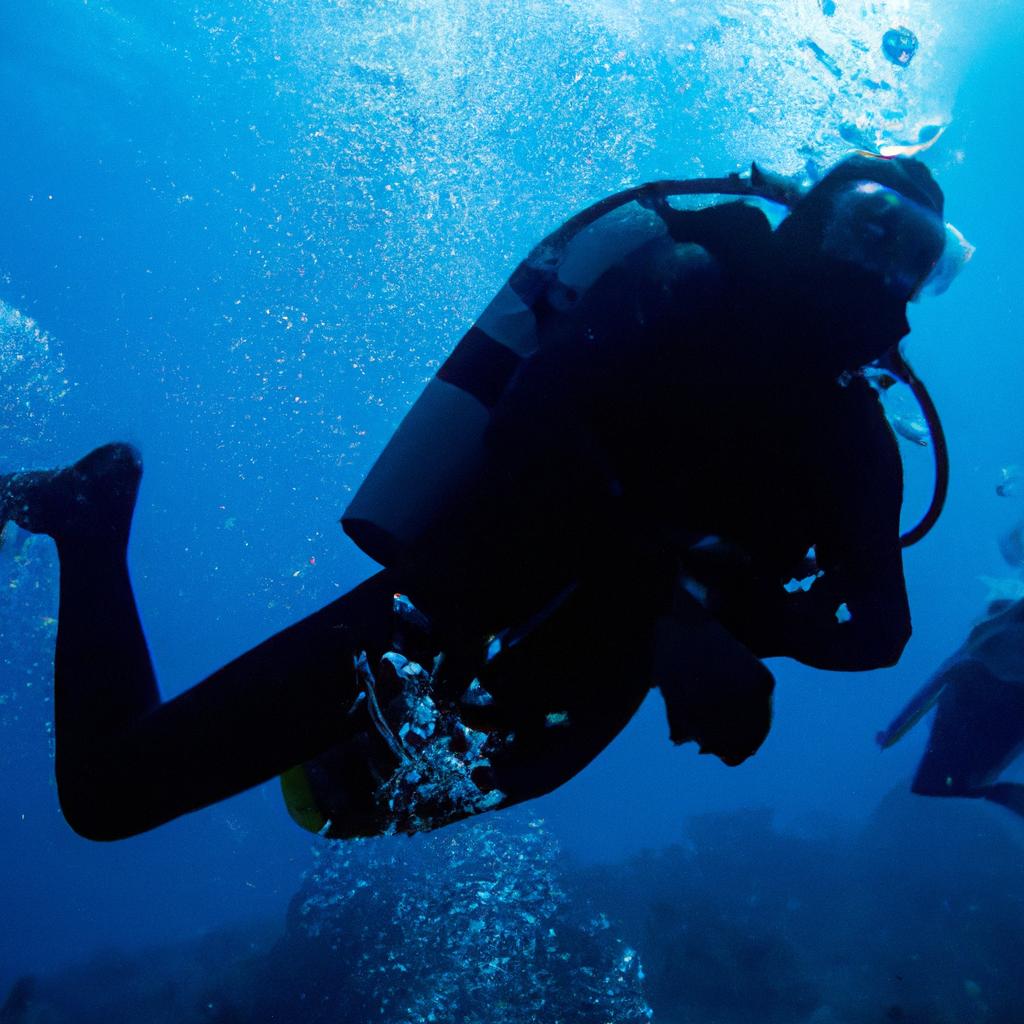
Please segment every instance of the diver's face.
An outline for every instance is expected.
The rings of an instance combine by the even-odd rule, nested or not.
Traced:
[[[935,213],[896,191],[873,181],[851,182],[836,194],[822,240],[823,253],[839,262],[852,264],[876,276],[890,293],[905,302],[915,296],[942,256],[946,236],[945,225]]]

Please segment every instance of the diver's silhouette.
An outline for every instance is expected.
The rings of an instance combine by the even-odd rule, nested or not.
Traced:
[[[900,366],[895,347],[909,330],[904,309],[944,254],[943,195],[920,162],[856,156],[841,163],[805,194],[774,184],[793,210],[774,231],[761,209],[742,201],[682,211],[655,184],[598,205],[536,248],[453,352],[399,429],[342,520],[348,533],[386,568],[337,601],[262,643],[172,701],[161,702],[127,573],[126,548],[141,464],[130,446],[108,445],[66,470],[0,477],[0,517],[55,538],[61,566],[56,668],[57,782],[66,819],[84,837],[112,839],[140,832],[283,773],[291,812],[304,825],[334,837],[427,827],[548,792],[585,766],[629,720],[653,683],[663,689],[673,741],[692,740],[733,765],[754,753],[768,732],[773,678],[760,659],[781,654],[828,669],[859,670],[895,664],[911,632],[898,531],[903,481],[897,446],[870,384],[855,371],[881,359]],[[816,574],[811,588],[783,588],[790,578]]]
[[[975,626],[959,649],[940,668],[887,729],[877,736],[882,748],[893,745],[934,706],[938,705],[926,749],[912,782],[912,792],[927,796],[979,798],[994,802],[1024,817],[1024,784],[998,780],[1002,774],[1024,750],[1024,600],[991,602],[985,619]]]

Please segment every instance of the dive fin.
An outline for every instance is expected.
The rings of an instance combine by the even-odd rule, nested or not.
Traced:
[[[887,728],[876,734],[876,741],[883,750],[892,746],[901,739],[930,711],[949,682],[949,675],[941,669],[910,701],[900,712]]]

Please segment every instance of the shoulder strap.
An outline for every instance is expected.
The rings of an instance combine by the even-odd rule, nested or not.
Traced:
[[[673,208],[664,197],[660,196],[648,205],[663,220],[670,235],[678,243],[693,243],[705,248],[728,270],[739,270],[764,260],[774,234],[768,219],[762,211],[741,200],[716,205],[697,210],[681,210]]]

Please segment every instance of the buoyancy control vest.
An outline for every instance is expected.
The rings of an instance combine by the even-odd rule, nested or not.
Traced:
[[[669,195],[728,195],[764,199],[791,208],[799,199],[799,190],[785,179],[766,175],[754,165],[750,176],[654,182],[604,198],[573,217],[532,250],[450,354],[408,412],[361,485],[340,521],[345,531],[365,553],[388,568],[405,562],[470,500],[481,480],[487,460],[486,437],[495,409],[521,365],[541,349],[543,321],[585,300],[587,292],[608,269],[646,245],[666,236],[677,243],[694,242],[729,263],[731,231],[707,231],[708,219],[669,205]],[[921,538],[939,516],[948,475],[941,426],[923,387],[897,353],[888,363],[890,369],[911,385],[927,416],[935,447],[937,482],[932,505],[924,519],[903,540],[908,544]]]

